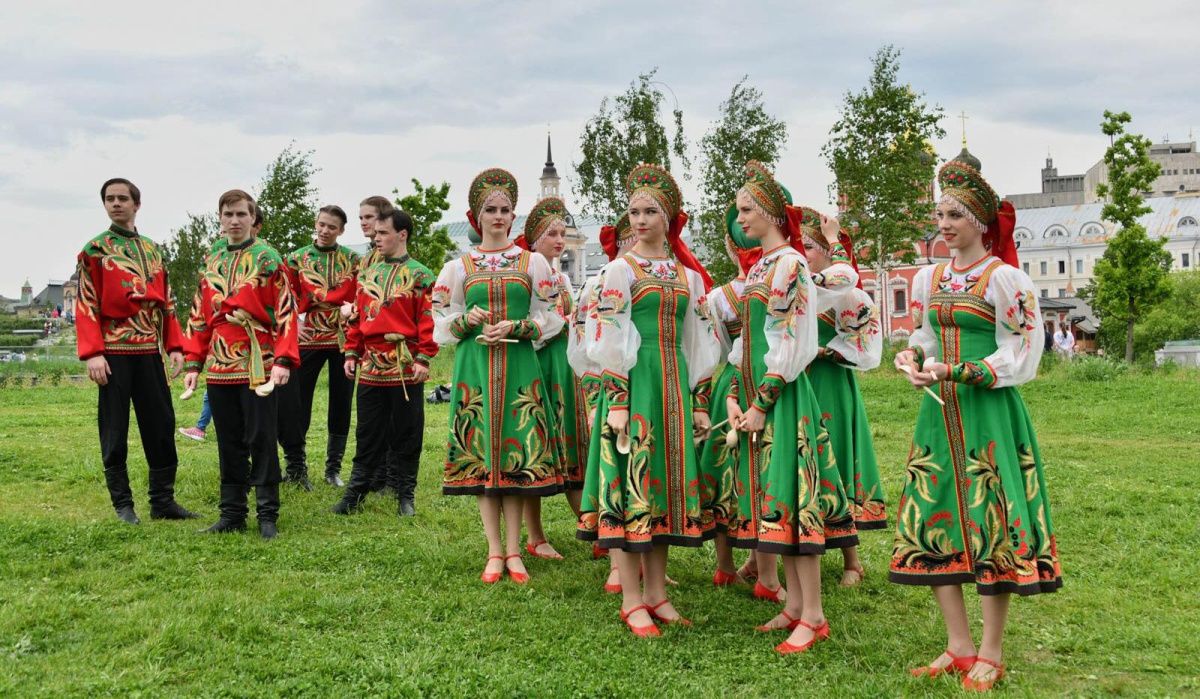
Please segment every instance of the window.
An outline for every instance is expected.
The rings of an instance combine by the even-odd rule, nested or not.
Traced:
[[[1083,274],[1083,259],[1075,259],[1075,273],[1079,274]]]
[[[1048,274],[1048,263],[1045,261],[1041,261],[1039,264],[1040,275],[1044,276]]]
[[[1181,253],[1181,268],[1189,268],[1190,262],[1189,253]]]
[[[1014,231],[1014,239],[1018,241],[1028,240],[1032,240],[1033,236],[1031,232],[1028,228],[1020,227]]]
[[[1043,298],[1048,298],[1048,290],[1044,288],[1040,290],[1040,297]]]
[[[1059,260],[1057,265],[1058,267],[1058,274],[1066,274],[1066,261]]]
[[[1064,288],[1059,288],[1058,291],[1058,297],[1061,298],[1065,298],[1067,294],[1066,293],[1066,289]]]
[[[1190,216],[1185,216],[1179,221],[1178,226],[1180,228],[1189,227],[1193,227],[1197,226],[1197,221],[1194,217]]]
[[[903,315],[907,314],[906,292],[904,289],[895,289],[893,292],[893,313],[896,315]]]
[[[1028,262],[1023,262],[1022,264],[1022,268],[1024,272],[1028,275],[1030,271],[1030,266]]]
[[[1068,237],[1068,232],[1063,226],[1055,224],[1046,229],[1043,236],[1044,238],[1063,237]]]

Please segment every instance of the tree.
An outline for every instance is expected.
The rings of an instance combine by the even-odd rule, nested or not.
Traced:
[[[574,185],[574,194],[582,201],[581,212],[608,220],[615,219],[626,208],[625,177],[639,162],[656,163],[670,169],[672,156],[682,165],[683,179],[687,179],[686,170],[690,167],[683,132],[682,112],[677,105],[674,111],[674,135],[669,139],[666,130],[659,120],[659,107],[664,97],[653,78],[657,72],[655,68],[633,80],[626,92],[610,101],[607,97],[602,100],[599,112],[586,123],[581,138],[582,162],[573,164],[579,180]]]
[[[312,151],[299,152],[292,143],[288,145],[267,168],[267,173],[258,188],[256,199],[263,212],[264,224],[259,237],[275,246],[283,254],[310,244],[313,240],[317,208],[317,191],[312,182],[313,175],[319,170],[311,164]]]
[[[212,245],[220,234],[220,225],[214,214],[197,215],[189,213],[185,225],[172,231],[171,239],[162,246],[162,252],[178,315],[185,316],[189,310],[205,263],[205,259]]]
[[[932,213],[935,205],[929,191],[936,163],[928,143],[946,135],[940,124],[944,110],[938,105],[929,105],[909,86],[897,82],[900,51],[889,45],[880,49],[873,58],[873,70],[867,86],[856,94],[846,92],[839,118],[830,130],[830,139],[821,150],[836,179],[830,189],[842,205],[841,222],[857,239],[856,251],[862,262],[875,268],[877,289],[876,298],[888,335],[887,269],[903,262],[911,262],[915,256],[915,244],[933,233]]]
[[[1135,351],[1139,356],[1154,352],[1169,341],[1200,338],[1200,271],[1171,273],[1166,281],[1171,290],[1165,299],[1137,321],[1134,334]]]
[[[408,240],[408,253],[415,260],[419,261],[436,274],[457,248],[449,236],[446,226],[435,226],[450,207],[449,198],[450,185],[445,181],[438,185],[424,186],[415,178],[411,179],[415,192],[400,198],[398,188],[393,190],[396,205],[412,217],[414,224],[414,230],[410,232]]]
[[[1082,290],[1081,295],[1088,300],[1101,322],[1102,339],[1111,343],[1118,332],[1114,325],[1124,328],[1124,356],[1127,363],[1134,360],[1135,322],[1170,294],[1168,276],[1172,257],[1165,249],[1166,238],[1151,239],[1137,218],[1152,211],[1144,202],[1141,192],[1148,191],[1160,172],[1160,166],[1149,158],[1150,140],[1139,134],[1125,133],[1125,127],[1132,119],[1128,112],[1115,113],[1105,110],[1102,132],[1110,137],[1110,145],[1104,157],[1109,182],[1097,185],[1097,195],[1107,200],[1100,217],[1119,225],[1119,230],[1108,242],[1102,258],[1095,265],[1092,281]]]
[[[750,160],[758,160],[773,169],[788,138],[786,123],[766,112],[761,91],[747,82],[747,75],[732,87],[729,97],[720,106],[720,119],[711,126],[700,142],[701,204],[696,231],[696,242],[706,266],[716,283],[721,284],[736,276],[738,271],[725,252],[725,214],[745,180],[745,164]]]

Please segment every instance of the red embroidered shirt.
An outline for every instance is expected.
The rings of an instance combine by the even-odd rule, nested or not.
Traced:
[[[350,248],[336,245],[326,248],[313,244],[299,249],[288,255],[286,259],[290,282],[296,299],[298,313],[306,314],[299,335],[299,349],[314,349],[341,348],[345,341],[344,334],[345,322],[340,313],[341,305],[354,299],[356,290],[356,277],[359,266],[359,258]]]
[[[416,363],[427,367],[440,348],[433,340],[431,293],[436,278],[429,269],[406,255],[398,258],[386,258],[380,255],[375,263],[363,268],[358,277],[357,294],[347,331],[346,356],[359,359],[359,380],[361,384],[384,386],[412,383],[411,368]]]

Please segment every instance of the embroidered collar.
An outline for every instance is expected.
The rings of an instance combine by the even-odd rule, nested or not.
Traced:
[[[237,244],[228,244],[226,249],[233,251],[239,251],[247,248],[255,242],[255,238],[251,236],[241,243]]]
[[[407,253],[403,255],[398,257],[386,257],[384,258],[386,262],[396,264],[402,264],[407,262],[411,258]]]
[[[108,230],[125,238],[134,238],[138,237],[138,232],[136,230],[130,230],[122,227],[112,222]]]
[[[314,241],[314,248],[320,252],[327,253],[336,251],[339,247],[336,242],[330,246],[324,247]]]

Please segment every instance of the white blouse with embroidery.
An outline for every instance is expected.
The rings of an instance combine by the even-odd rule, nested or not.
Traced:
[[[540,349],[556,338],[560,333],[569,331],[572,320],[573,313],[564,311],[573,310],[573,288],[569,277],[561,271],[554,270],[552,265],[553,278],[556,288],[552,310],[564,323],[554,334],[544,334],[533,342],[535,349]],[[534,253],[543,258],[540,254]]]
[[[567,357],[570,365],[577,376],[581,378],[588,375],[599,376],[600,371],[597,365],[587,355],[587,318],[594,309],[597,301],[597,295],[599,276],[595,276],[587,280],[577,296],[568,339]]]
[[[1035,378],[1044,347],[1039,328],[1040,311],[1035,287],[1027,274],[1011,265],[1004,264],[994,269],[982,298],[995,309],[997,350],[984,359],[995,375],[994,388],[1020,385]],[[933,274],[937,264],[920,269],[913,280],[911,309],[914,331],[909,341],[909,347],[921,347],[926,357],[941,361],[940,345],[927,317]],[[989,256],[964,270],[955,270],[953,262],[946,264],[937,288],[946,293],[967,293],[976,286],[987,267],[996,257]]]
[[[733,308],[723,288],[716,288],[711,291],[707,297],[708,313],[714,331],[721,345],[720,362],[725,361],[732,346],[733,340],[728,331],[725,323],[740,323],[739,309]],[[736,296],[740,299],[744,292],[745,280],[740,278],[736,278],[727,283],[733,290]]]
[[[432,301],[434,321],[434,340],[440,345],[455,345],[461,340],[455,333],[453,326],[465,316],[468,310],[465,306],[465,292],[466,270],[462,257],[445,264],[435,283]],[[554,309],[558,293],[553,271],[545,258],[541,254],[531,253],[527,271],[530,278],[532,291],[528,318],[538,329],[541,337],[552,337],[562,330],[564,321]],[[503,249],[486,251],[479,248],[472,248],[468,253],[477,269],[490,271],[499,271],[517,266],[520,255],[526,251],[513,245]]]
[[[845,365],[857,370],[867,371],[880,365],[882,350],[882,337],[878,307],[866,292],[855,287],[838,297],[829,310],[833,315],[836,334],[828,343],[825,348],[840,355]]]
[[[815,286],[804,256],[785,243],[767,254],[747,273],[746,289],[770,279],[768,315],[763,329],[768,349],[764,358],[766,373],[778,376],[788,383],[795,381],[816,356],[818,349],[818,335]],[[734,341],[727,361],[735,365],[741,363],[745,336],[745,332]]]
[[[589,342],[586,355],[602,370],[626,380],[636,361],[641,338],[632,320],[631,289],[635,280],[633,268],[625,258],[619,258],[604,267],[599,281],[596,307],[588,316],[586,331]],[[688,307],[684,320],[680,346],[689,371],[689,391],[711,376],[720,359],[720,346],[708,317],[703,282],[699,274],[676,263],[673,258],[645,258],[630,252],[625,256],[642,267],[650,277],[674,281],[682,270],[689,290]]]

